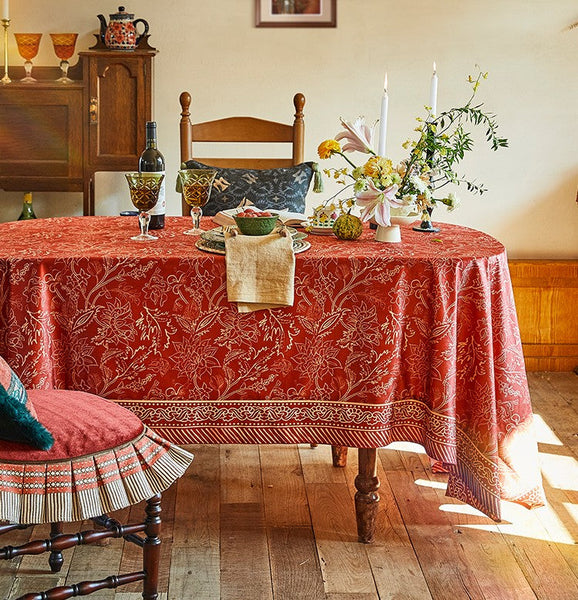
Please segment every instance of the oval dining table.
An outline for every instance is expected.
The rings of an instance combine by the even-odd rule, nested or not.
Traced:
[[[135,242],[130,239],[137,229],[136,217],[62,217],[0,224],[0,351],[28,387],[81,390],[112,399],[133,410],[146,424],[171,441],[180,444],[320,444],[358,448],[359,473],[355,481],[359,540],[372,541],[378,500],[377,449],[399,440],[422,444],[430,458],[448,470],[447,493],[499,521],[502,499],[533,507],[544,503],[530,401],[505,248],[485,232],[443,223],[439,233],[421,233],[402,225],[401,243],[378,243],[368,227],[357,241],[341,241],[332,235],[308,235],[311,247],[295,256],[294,306],[242,313],[227,298],[224,255],[197,249],[196,238],[182,234],[191,224],[185,217],[168,217],[155,242]],[[204,229],[215,227],[210,218],[203,218]]]

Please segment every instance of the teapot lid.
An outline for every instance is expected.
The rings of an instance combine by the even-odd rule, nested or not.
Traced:
[[[111,20],[117,20],[115,21],[124,20],[128,20],[133,21],[134,19],[134,13],[132,14],[125,12],[125,7],[123,6],[119,6],[118,9],[118,13],[111,14],[109,15]]]

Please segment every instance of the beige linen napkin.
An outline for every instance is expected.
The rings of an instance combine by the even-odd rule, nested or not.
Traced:
[[[251,312],[264,309],[293,305],[294,297],[294,285],[295,263],[291,236],[281,236],[278,232],[263,236],[225,235],[227,288],[228,301],[237,303],[239,313]]]

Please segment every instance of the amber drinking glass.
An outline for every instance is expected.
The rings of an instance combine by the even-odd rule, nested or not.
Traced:
[[[132,173],[124,173],[129,186],[131,201],[135,207],[139,210],[139,223],[141,231],[139,235],[131,237],[132,240],[139,241],[149,241],[159,239],[149,234],[148,229],[150,221],[150,216],[149,212],[157,203],[162,182],[164,178],[164,174],[151,172],[147,173],[143,172],[136,172]]]
[[[31,76],[32,68],[32,59],[36,57],[39,49],[39,45],[42,35],[41,33],[15,33],[14,36],[15,36],[18,49],[20,55],[25,61],[24,65],[26,76],[20,80],[23,83],[35,83],[37,80]]]
[[[210,197],[213,182],[216,176],[217,171],[206,169],[186,169],[178,171],[178,175],[184,200],[191,208],[191,215],[193,223],[193,228],[183,232],[188,235],[200,235],[203,231],[200,227],[200,221],[202,214],[202,206],[206,205]]]
[[[68,59],[69,59],[73,56],[78,35],[77,33],[55,33],[50,35],[52,40],[54,51],[57,57],[61,59],[60,66],[63,75],[55,81],[63,83],[71,83],[74,81],[67,76],[69,65]]]

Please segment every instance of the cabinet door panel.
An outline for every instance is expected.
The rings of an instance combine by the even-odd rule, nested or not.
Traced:
[[[0,158],[0,187],[9,190],[43,190],[60,189],[77,190],[82,189],[82,129],[79,125],[82,117],[82,88],[56,89],[37,85],[33,93],[18,87],[0,89]]]
[[[97,115],[89,127],[89,150],[90,164],[97,169],[118,169],[136,168],[139,156],[144,146],[144,123],[146,116],[145,104],[143,100],[147,95],[145,91],[145,76],[146,66],[142,60],[135,60],[131,57],[120,57],[116,60],[97,59],[92,61],[90,72],[90,97],[96,100]]]

